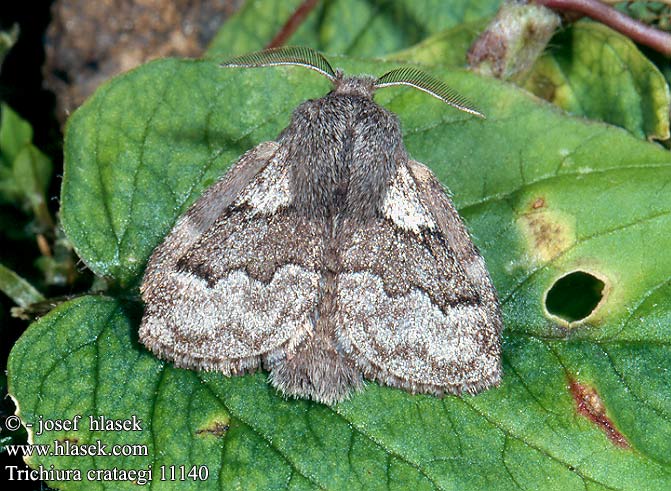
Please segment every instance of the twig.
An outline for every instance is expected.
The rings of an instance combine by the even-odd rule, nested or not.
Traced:
[[[276,35],[265,48],[272,48],[279,47],[285,44],[287,40],[291,37],[307,16],[314,8],[317,4],[319,0],[304,0],[302,4],[298,7]]]
[[[545,6],[554,10],[579,12],[604,24],[620,32],[636,42],[649,47],[671,58],[671,34],[653,28],[624,14],[597,0],[535,0],[536,4]]]

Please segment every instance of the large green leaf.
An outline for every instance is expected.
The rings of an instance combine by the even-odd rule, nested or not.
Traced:
[[[444,30],[427,38],[421,42],[404,50],[389,54],[385,58],[431,66],[444,67],[462,67],[467,65],[467,54],[470,47],[480,34],[486,29],[490,19],[483,18],[472,22],[462,23],[452,28]]]
[[[537,62],[525,84],[526,88],[572,113],[606,121],[625,128],[640,138],[665,140],[669,138],[669,114],[671,103],[668,86],[663,75],[647,57],[642,54],[631,40],[601,24],[582,20],[553,38],[553,48]]]
[[[211,62],[165,60],[146,65],[105,85],[71,119],[67,134],[61,216],[67,233],[83,261],[97,274],[119,281],[120,298],[88,297],[65,304],[29,328],[11,353],[8,384],[24,421],[35,423],[37,418],[71,418],[74,414],[143,419],[143,432],[92,434],[86,429],[32,437],[32,441],[50,443],[54,440],[147,444],[148,457],[32,458],[31,465],[92,469],[133,468],[166,465],[208,465],[210,478],[197,489],[518,489],[663,489],[671,486],[671,307],[671,256],[666,252],[671,226],[671,156],[666,151],[608,125],[575,119],[509,85],[455,71],[437,70],[433,73],[473,100],[488,116],[484,121],[456,111],[418,91],[405,88],[381,89],[376,100],[400,116],[410,155],[430,166],[450,189],[486,260],[502,300],[505,324],[503,385],[479,395],[438,399],[369,384],[364,392],[333,408],[301,400],[283,400],[260,374],[233,378],[176,369],[152,356],[136,341],[141,305],[128,299],[141,276],[147,258],[188,205],[245,150],[278,134],[299,101],[326,93],[328,82],[299,68],[239,70],[221,69]],[[567,324],[545,312],[544,296],[559,277],[579,269],[604,280],[604,299],[584,322]],[[342,59],[331,60],[349,73],[383,73],[394,65]],[[70,481],[51,484],[65,489],[92,489],[103,484]],[[183,489],[186,483],[154,481],[154,489]],[[133,486],[115,482],[115,490]]]
[[[378,56],[408,47],[433,34],[461,23],[494,15],[501,0],[487,0],[476,2],[465,0],[453,0],[448,2],[440,0],[328,0],[318,4],[286,44],[308,46],[329,53],[362,56]],[[262,0],[247,3],[231,18],[213,41],[207,53],[210,58],[221,59],[266,47],[302,2],[302,0]]]
[[[668,85],[663,74],[628,38],[596,22],[580,21],[557,33],[552,40],[546,53],[538,59],[529,73],[519,83],[531,92],[553,103],[574,115],[583,116],[623,127],[639,138],[664,140],[669,138],[669,116],[671,101]],[[486,26],[483,19],[475,22],[462,24],[429,37],[422,42],[403,51],[387,55],[387,59],[419,63],[431,66],[456,67],[465,65],[467,51],[478,35]]]

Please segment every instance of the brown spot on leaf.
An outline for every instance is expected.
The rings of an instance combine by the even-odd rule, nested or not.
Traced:
[[[570,391],[576,403],[578,413],[587,418],[599,427],[606,435],[613,444],[621,448],[629,448],[630,446],[623,434],[618,431],[613,423],[606,413],[606,409],[599,395],[593,387],[571,380],[569,386]]]
[[[542,72],[541,68],[536,67],[532,72],[525,84],[525,87],[539,97],[550,102],[554,102],[557,96],[558,90],[559,88],[553,79]]]
[[[75,437],[65,437],[61,439],[57,439],[62,443],[69,442],[72,444],[77,444],[79,441],[79,439]]]
[[[214,436],[219,437],[223,436],[228,431],[230,427],[227,420],[226,422],[221,421],[213,421],[205,427],[198,429],[196,432],[197,435],[202,435],[209,434]]]
[[[530,218],[529,216],[528,223],[534,234],[535,243],[536,247],[550,249],[560,236],[562,232],[562,228],[559,224],[548,221],[541,216],[535,216]]]
[[[549,261],[556,257],[571,246],[575,242],[574,227],[574,217],[556,210],[548,209],[546,199],[539,196],[527,207],[528,212],[521,214],[517,221],[531,251],[533,256],[543,262]]]

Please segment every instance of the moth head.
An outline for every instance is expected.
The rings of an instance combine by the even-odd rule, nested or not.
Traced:
[[[341,70],[337,70],[335,79],[333,79],[333,93],[339,95],[344,95],[365,97],[371,100],[376,87],[376,79],[370,76],[350,77],[346,77]]]
[[[377,79],[368,76],[356,77],[346,77],[341,70],[334,71],[329,62],[318,52],[310,48],[289,46],[269,49],[239,56],[222,63],[222,67],[262,67],[282,65],[298,65],[314,70],[327,77],[333,84],[335,94],[354,95],[371,98],[376,89],[390,86],[401,85],[411,86],[429,94],[462,111],[484,118],[484,114],[477,109],[466,99],[441,81],[418,69],[410,67],[399,68],[388,72]]]

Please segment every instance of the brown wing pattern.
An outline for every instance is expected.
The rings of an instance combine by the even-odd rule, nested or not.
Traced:
[[[481,256],[472,243],[465,228],[452,204],[433,174],[423,165],[412,161],[401,165],[388,191],[380,218],[363,226],[343,223],[341,230],[341,268],[337,278],[337,314],[338,338],[344,349],[369,378],[414,392],[459,393],[464,390],[477,391],[497,383],[500,376],[498,338],[501,326],[500,315],[493,299],[495,294]]]
[[[222,370],[225,374],[238,373],[258,366],[262,356],[270,353],[277,357],[287,344],[294,345],[313,328],[311,317],[319,302],[319,266],[323,249],[323,227],[316,223],[296,216],[291,207],[293,197],[290,192],[288,166],[276,143],[265,143],[246,154],[224,178],[207,191],[180,220],[166,240],[153,254],[142,285],[142,295],[147,306],[140,330],[140,340],[158,355],[184,367]]]

